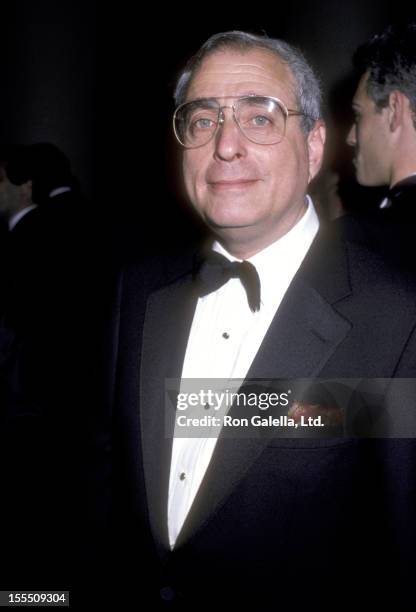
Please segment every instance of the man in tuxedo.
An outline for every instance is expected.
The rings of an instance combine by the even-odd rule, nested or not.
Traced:
[[[361,216],[361,237],[385,254],[402,265],[414,267],[413,238],[416,221],[416,30],[416,22],[398,26],[390,26],[358,48],[353,59],[359,80],[352,104],[354,121],[346,141],[355,149],[354,165],[358,182],[365,186],[388,186],[389,192],[372,214]],[[356,239],[360,234],[356,225]]]
[[[212,36],[191,59],[176,84],[174,130],[182,150],[185,187],[191,203],[213,233],[210,248],[197,256],[156,260],[127,270],[120,277],[111,336],[111,366],[107,381],[114,426],[114,570],[118,570],[117,601],[124,597],[147,609],[214,609],[214,605],[252,605],[258,610],[322,608],[360,601],[372,603],[394,596],[411,553],[407,543],[415,541],[413,472],[415,467],[413,440],[371,440],[354,438],[227,436],[223,426],[217,437],[181,437],[175,415],[165,396],[166,380],[178,380],[182,392],[187,380],[252,379],[414,377],[415,367],[416,288],[361,246],[345,243],[320,225],[307,189],[321,165],[325,136],[318,81],[300,52],[285,42],[242,32],[228,32]],[[108,440],[102,444],[103,458],[111,452]]]

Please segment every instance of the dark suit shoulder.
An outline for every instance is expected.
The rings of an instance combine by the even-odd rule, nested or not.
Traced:
[[[138,262],[128,264],[120,272],[120,277],[123,288],[123,293],[139,292],[147,295],[178,280],[183,277],[192,273],[195,254],[194,249],[181,252],[175,252],[168,254],[163,254],[146,258]]]
[[[382,253],[363,244],[357,243],[346,239],[345,244],[349,264],[350,278],[355,288],[372,287],[372,288],[379,287],[389,288],[404,295],[411,295],[413,300],[416,293],[416,277],[414,273],[405,267],[400,266],[393,260],[385,257]]]
[[[371,327],[382,320],[384,324],[401,325],[407,329],[416,322],[416,275],[392,262],[366,244],[347,239],[339,230],[337,225],[332,224],[328,227],[321,229],[301,269],[308,283],[313,287],[331,304],[339,304],[335,307],[346,314],[349,319],[366,320]]]
[[[415,263],[413,243],[416,220],[416,202],[411,206],[401,202],[391,209],[380,211],[375,214],[346,215],[336,220],[334,224],[341,236],[348,241],[360,244],[380,254],[385,260],[403,269],[415,271]]]

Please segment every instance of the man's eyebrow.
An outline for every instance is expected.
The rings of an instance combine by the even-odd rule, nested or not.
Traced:
[[[203,102],[208,101],[208,102],[212,101],[216,102],[223,99],[236,99],[244,97],[272,97],[274,96],[269,96],[265,94],[259,94],[252,90],[249,90],[236,95],[218,96],[204,96],[193,99],[188,102],[198,102],[202,101]]]
[[[218,103],[218,98],[217,98],[210,96],[204,96],[206,97],[201,97],[193,99],[188,101],[189,104],[194,104],[196,105],[201,103],[203,104],[207,104]]]

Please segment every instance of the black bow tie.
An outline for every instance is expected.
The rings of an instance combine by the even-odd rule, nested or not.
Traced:
[[[238,262],[236,261],[232,262],[222,255],[214,251],[210,251],[207,256],[202,262],[197,272],[196,279],[199,295],[204,296],[217,290],[232,278],[239,278],[246,292],[248,302],[250,309],[254,312],[260,310],[260,278],[254,265],[247,261]]]

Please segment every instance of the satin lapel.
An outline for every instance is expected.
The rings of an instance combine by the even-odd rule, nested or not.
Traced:
[[[307,260],[293,281],[250,368],[246,379],[265,378],[303,378],[316,377],[350,329],[350,323],[337,313],[331,304],[349,295],[350,291],[345,255],[336,243],[328,245],[333,256],[323,275],[319,262],[323,255],[327,260],[327,252],[322,253],[322,248],[312,248]],[[212,460],[197,496],[176,543],[177,548],[183,545],[203,527],[243,477],[268,443],[267,437],[231,439],[224,437],[224,430],[219,438]]]
[[[174,412],[165,406],[165,378],[180,378],[188,338],[197,299],[192,288],[190,277],[187,277],[152,294],[148,301],[144,325],[140,379],[140,418],[143,453],[143,462],[150,520],[155,540],[158,546],[164,549],[168,549],[167,514],[167,502],[174,419]]]
[[[350,323],[337,313],[329,303],[313,288],[304,283],[303,278],[297,278],[294,282],[281,305],[257,354],[248,373],[247,378],[310,378],[318,376],[323,367],[350,329]]]

